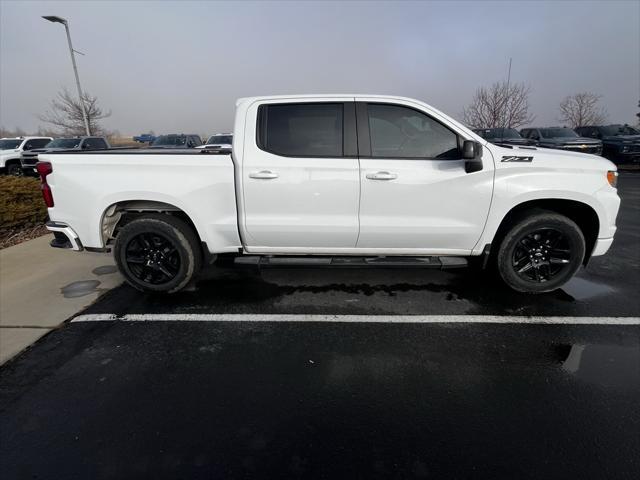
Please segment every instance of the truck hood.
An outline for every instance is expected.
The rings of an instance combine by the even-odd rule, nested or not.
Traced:
[[[640,143],[640,135],[618,135],[616,136],[607,136],[603,137],[602,141],[607,141],[608,143],[633,144]]]
[[[540,143],[543,144],[571,145],[598,145],[602,142],[600,140],[584,137],[567,137],[565,138],[560,137],[556,138],[546,138],[541,140]]]
[[[602,171],[617,170],[615,164],[601,156],[577,152],[536,147],[516,147],[512,148],[506,148],[496,147],[492,149],[495,161],[497,167],[504,166],[526,166],[548,168],[589,169]]]

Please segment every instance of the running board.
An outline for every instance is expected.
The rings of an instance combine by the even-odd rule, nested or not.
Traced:
[[[468,263],[465,257],[444,256],[440,257],[406,257],[402,256],[382,257],[368,257],[346,256],[333,257],[295,256],[270,256],[244,255],[235,258],[235,264],[248,266],[271,267],[306,267],[310,266],[321,267],[361,267],[402,268],[434,268],[438,269],[461,268],[467,267]]]

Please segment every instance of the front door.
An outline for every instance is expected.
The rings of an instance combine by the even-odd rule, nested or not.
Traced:
[[[357,247],[363,249],[399,249],[397,253],[411,253],[468,254],[481,236],[489,210],[493,185],[493,163],[488,152],[483,160],[483,170],[472,173],[465,173],[465,162],[461,158],[461,137],[443,121],[430,116],[417,105],[367,102],[358,98],[358,128],[361,174],[360,229]]]
[[[245,241],[249,252],[282,252],[321,253],[343,248],[355,248],[358,234],[359,172],[355,133],[355,105],[353,99],[335,98],[321,102],[295,103],[269,103],[250,107],[247,118],[257,118],[256,125],[247,125],[245,133],[245,146],[243,154],[242,173]]]

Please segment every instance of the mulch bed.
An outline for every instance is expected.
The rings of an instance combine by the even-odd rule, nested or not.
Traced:
[[[37,226],[14,228],[8,228],[0,229],[0,250],[44,235],[50,233],[44,225],[37,225]]]

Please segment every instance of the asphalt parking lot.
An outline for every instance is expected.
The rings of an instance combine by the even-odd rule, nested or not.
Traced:
[[[621,175],[622,206],[616,239],[609,255],[597,258],[564,288],[545,295],[532,296],[513,293],[485,274],[470,270],[235,269],[224,265],[210,270],[190,291],[163,298],[143,295],[124,285],[111,291],[82,313],[96,319],[110,314],[121,320],[73,322],[51,333],[0,370],[0,463],[7,478],[231,478],[243,477],[376,478],[639,478],[640,470],[640,325],[633,323],[640,310],[640,174]],[[500,315],[514,320],[507,323],[428,323],[388,323],[328,321],[264,321],[264,316],[310,315],[429,316]],[[242,315],[245,321],[184,321],[203,314]],[[526,316],[581,318],[548,324],[516,322]],[[134,314],[150,314],[149,321],[124,321]]]

